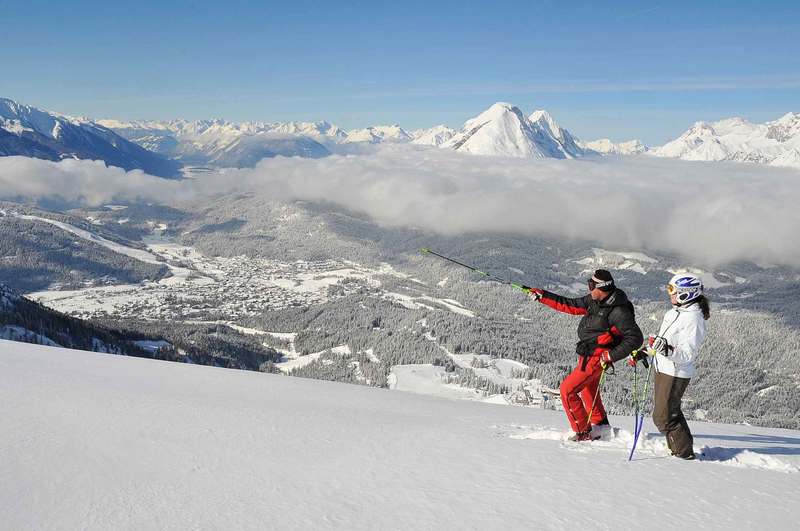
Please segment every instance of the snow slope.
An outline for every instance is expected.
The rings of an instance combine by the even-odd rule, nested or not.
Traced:
[[[760,124],[755,124],[738,117],[731,118],[710,123],[704,122],[697,122],[678,138],[652,151],[656,156],[677,158],[693,161],[730,161],[760,163],[778,166],[800,168],[800,113],[788,113],[777,120]]]
[[[558,143],[565,158],[575,158],[585,155],[584,149],[580,146],[578,141],[572,136],[570,132],[560,126],[546,110],[537,110],[529,116],[530,122],[536,125],[544,131],[548,131]]]
[[[685,462],[664,456],[663,439],[646,422],[643,448],[632,463],[626,462],[628,435],[624,429],[617,439],[586,444],[562,441],[566,421],[561,413],[436,398],[321,381],[98,354],[0,341],[0,403],[4,404],[0,446],[0,521],[5,529],[403,529],[752,529],[794,529],[800,512],[800,431],[693,423],[698,449],[706,445],[706,461]],[[613,420],[627,430],[632,418],[618,418]]]

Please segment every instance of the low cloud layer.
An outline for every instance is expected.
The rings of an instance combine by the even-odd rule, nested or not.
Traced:
[[[265,159],[255,169],[228,170],[196,180],[170,182],[143,174],[105,167],[102,163],[69,160],[57,163],[17,157],[0,158],[1,197],[57,198],[97,205],[117,200],[146,200],[169,203],[227,192],[253,191],[281,199],[325,200],[367,214],[383,225],[419,227],[450,234],[473,231],[506,231],[594,240],[609,246],[638,249],[645,248],[680,254],[703,265],[715,265],[738,260],[800,266],[800,247],[795,242],[800,231],[800,171],[734,163],[693,163],[645,156],[619,159],[565,161],[510,159],[468,156],[444,150],[396,146],[357,156],[333,156],[322,159]]]

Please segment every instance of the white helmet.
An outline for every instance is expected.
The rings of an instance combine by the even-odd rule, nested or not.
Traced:
[[[675,294],[678,304],[684,304],[692,301],[703,295],[703,285],[701,280],[698,276],[688,273],[680,273],[673,276],[670,280],[667,286],[667,292],[671,295]]]

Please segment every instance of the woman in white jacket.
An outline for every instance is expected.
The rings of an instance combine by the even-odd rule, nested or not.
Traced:
[[[668,445],[673,455],[686,459],[694,459],[693,438],[681,408],[681,400],[690,380],[695,375],[695,360],[706,334],[706,322],[710,313],[709,302],[703,294],[703,286],[699,277],[687,273],[674,275],[666,287],[673,307],[664,316],[657,336],[650,338],[651,353],[655,355],[656,376],[655,381],[653,419],[660,432],[665,434]]]

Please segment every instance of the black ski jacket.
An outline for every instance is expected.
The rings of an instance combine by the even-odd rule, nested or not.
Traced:
[[[583,316],[577,330],[579,340],[575,352],[586,357],[595,353],[597,349],[607,349],[613,362],[626,358],[643,344],[643,335],[635,320],[634,307],[623,290],[616,289],[602,301],[595,301],[589,294],[578,298],[567,298],[545,290],[540,290],[540,302],[556,310],[566,313]]]

